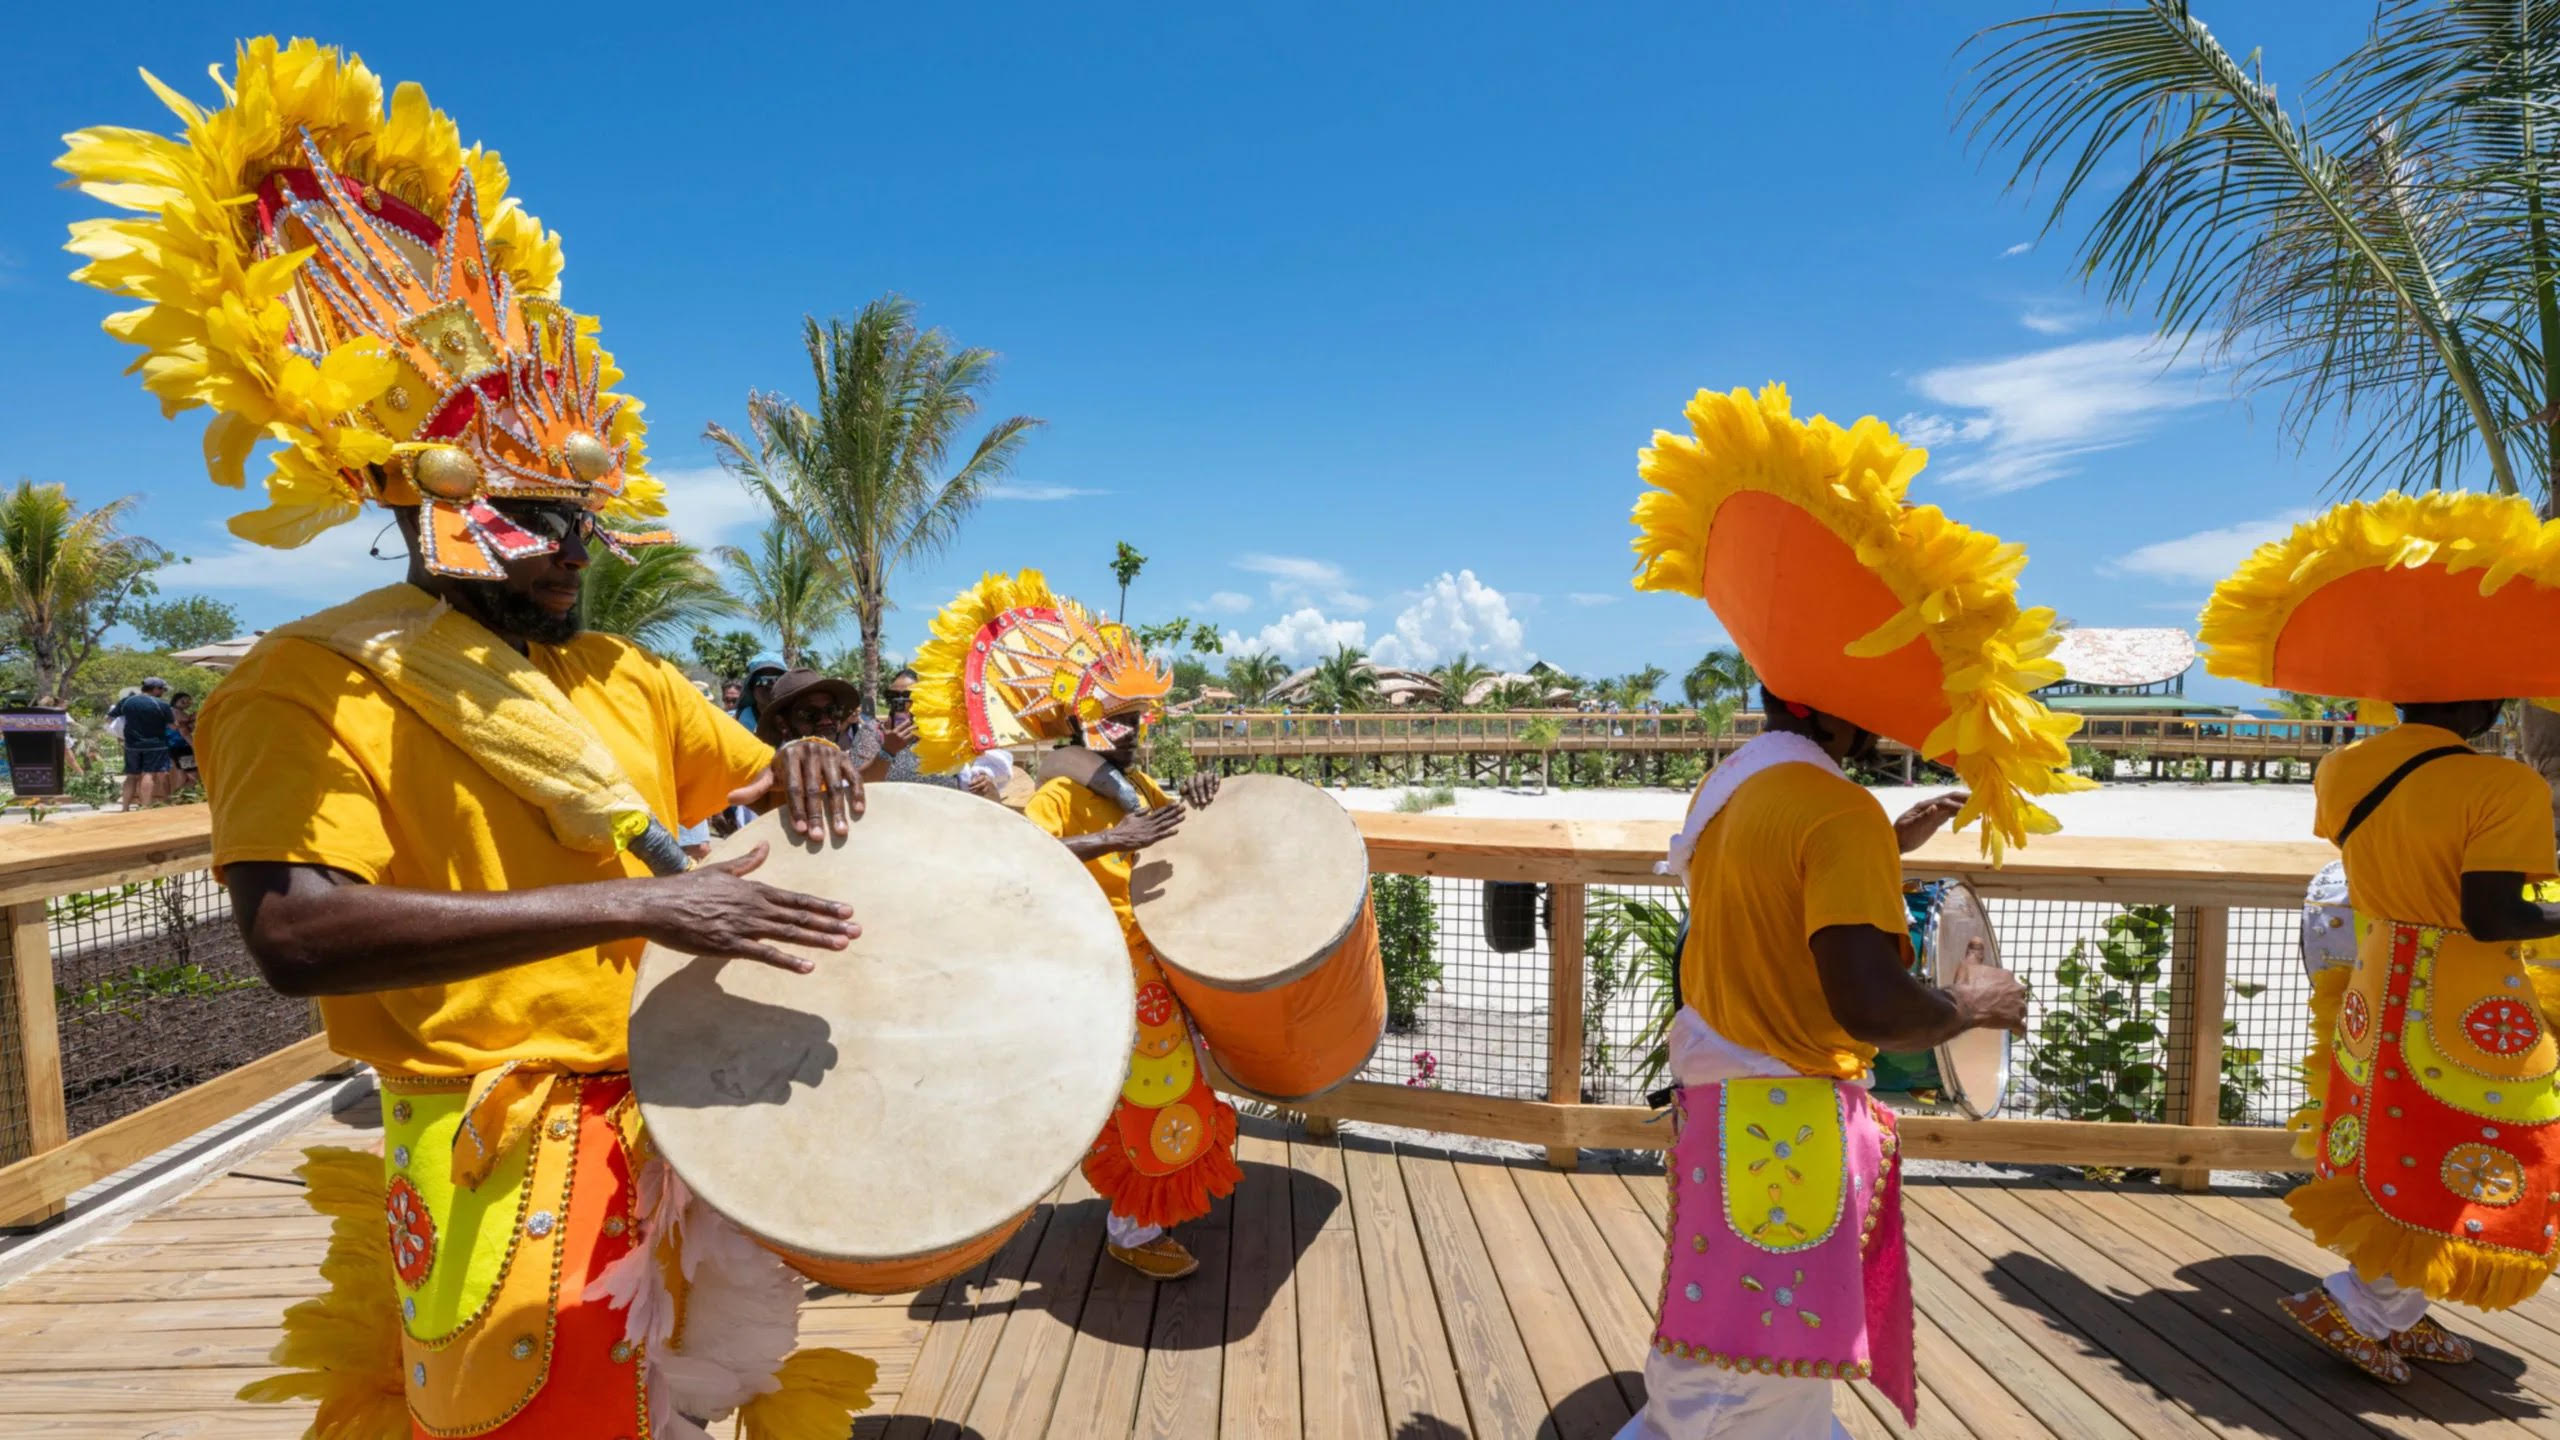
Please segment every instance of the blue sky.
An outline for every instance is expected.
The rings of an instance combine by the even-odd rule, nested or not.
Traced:
[[[708,420],[739,424],[749,389],[807,392],[799,323],[898,290],[958,339],[1003,353],[989,413],[1044,417],[1011,482],[943,556],[900,577],[891,645],[911,648],[937,604],[983,569],[1042,566],[1060,586],[1104,600],[1116,540],[1151,557],[1129,603],[1132,621],[1184,613],[1296,655],[1355,638],[1396,663],[1543,657],[1579,674],[1686,665],[1718,635],[1702,604],[1628,590],[1635,453],[1696,389],[1788,381],[1802,410],[1905,420],[1934,447],[1916,496],[2030,548],[2026,595],[2085,624],[2189,624],[2213,577],[2323,494],[2327,461],[2286,443],[2275,397],[2236,400],[2226,378],[2161,366],[2139,317],[2109,316],[2076,286],[2068,255],[1953,130],[1964,37],[2031,4],[1828,5],[1029,6],[813,6],[711,14],[693,6],[522,6],[486,37],[442,47],[378,9],[276,5],[235,21],[189,6],[108,26],[76,7],[37,7],[12,25],[20,53],[45,56],[0,97],[0,478],[66,482],[83,501],[144,495],[135,527],[194,557],[167,588],[215,593],[264,627],[393,576],[363,554],[376,525],[347,526],[298,553],[250,550],[220,528],[243,499],[203,479],[197,413],[164,423],[97,325],[113,302],[64,279],[63,226],[99,208],[55,184],[60,133],[97,122],[170,128],[135,67],[209,101],[204,70],[252,26],[349,45],[390,80],[410,79],[510,163],[518,196],[566,238],[566,301],[598,315],[652,421],[651,452],[691,540],[745,541],[758,517],[697,437]],[[2354,41],[2362,7],[2216,3],[2206,11],[2235,52],[2259,45],[2289,91]]]

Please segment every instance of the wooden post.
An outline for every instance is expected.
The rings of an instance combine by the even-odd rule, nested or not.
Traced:
[[[68,1141],[68,1133],[46,905],[41,899],[6,907],[6,950],[0,952],[0,1127],[0,1167],[60,1147]],[[65,1206],[58,1201],[20,1213],[0,1214],[0,1228],[40,1224],[62,1214]]]
[[[1550,936],[1550,1010],[1548,1034],[1548,1102],[1556,1104],[1579,1104],[1582,1097],[1580,1068],[1583,1054],[1584,1020],[1586,891],[1582,883],[1558,883],[1551,886],[1552,916]],[[1547,1164],[1559,1170],[1574,1170],[1579,1163],[1576,1146],[1548,1146]]]
[[[2208,1127],[2218,1125],[2228,983],[2227,973],[2230,912],[2225,906],[2179,907],[2175,922],[2180,944],[2173,944],[2173,956],[2185,972],[2171,987],[2172,1001],[2167,1056],[2169,1067],[2168,1120],[2173,1123]],[[2211,1183],[2209,1167],[2175,1167],[2162,1171],[2162,1183],[2190,1192],[2206,1190]]]

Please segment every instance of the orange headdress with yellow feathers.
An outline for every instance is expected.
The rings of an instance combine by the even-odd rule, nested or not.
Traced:
[[[954,599],[932,622],[933,637],[914,658],[918,677],[913,703],[921,764],[929,771],[949,770],[993,749],[1069,740],[1079,732],[1104,747],[1140,728],[1158,711],[1171,685],[1169,674],[1148,659],[1127,627],[1099,619],[1073,600],[1051,593],[1041,572],[1027,569],[1014,576],[992,574]]]

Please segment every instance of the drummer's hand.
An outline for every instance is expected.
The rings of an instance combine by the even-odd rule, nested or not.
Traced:
[[[1896,820],[1894,826],[1899,848],[1903,853],[1910,853],[1921,846],[1959,813],[1970,800],[1968,792],[1955,791],[1941,794],[1916,804]]]
[[[1118,850],[1131,852],[1143,850],[1169,837],[1177,831],[1186,813],[1181,805],[1168,805],[1143,810],[1127,817],[1111,829]]]
[[[1985,961],[1985,948],[1979,936],[1971,940],[1948,991],[1972,1029],[2003,1029],[2023,1038],[2026,1032],[2027,991],[2015,974]]]
[[[849,833],[851,823],[861,817],[866,807],[859,765],[846,752],[824,740],[793,740],[778,748],[772,765],[755,780],[731,794],[730,803],[757,807],[779,786],[788,825],[797,834],[812,840],[822,839],[830,826],[839,838]]]
[[[861,933],[847,905],[745,879],[766,860],[770,846],[761,842],[742,855],[676,875],[636,882],[647,887],[648,902],[642,907],[643,938],[685,953],[709,957],[747,959],[802,973],[813,970],[812,962],[775,948],[778,942],[839,951]]]
[[[1002,799],[1002,790],[992,775],[982,772],[973,772],[967,779],[965,787],[970,793],[983,799],[1000,803]]]
[[[1184,803],[1191,808],[1205,808],[1213,802],[1219,790],[1219,776],[1210,772],[1198,772],[1182,782],[1181,792]]]

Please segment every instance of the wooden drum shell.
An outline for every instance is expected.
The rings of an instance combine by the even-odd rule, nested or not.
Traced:
[[[1249,991],[1221,987],[1191,976],[1169,960],[1161,966],[1167,982],[1193,1018],[1218,1065],[1233,1082],[1257,1098],[1284,1103],[1308,1100],[1352,1078],[1369,1060],[1384,1036],[1387,1000],[1378,934],[1373,909],[1364,903],[1347,938],[1319,964],[1299,978],[1271,988]]]

